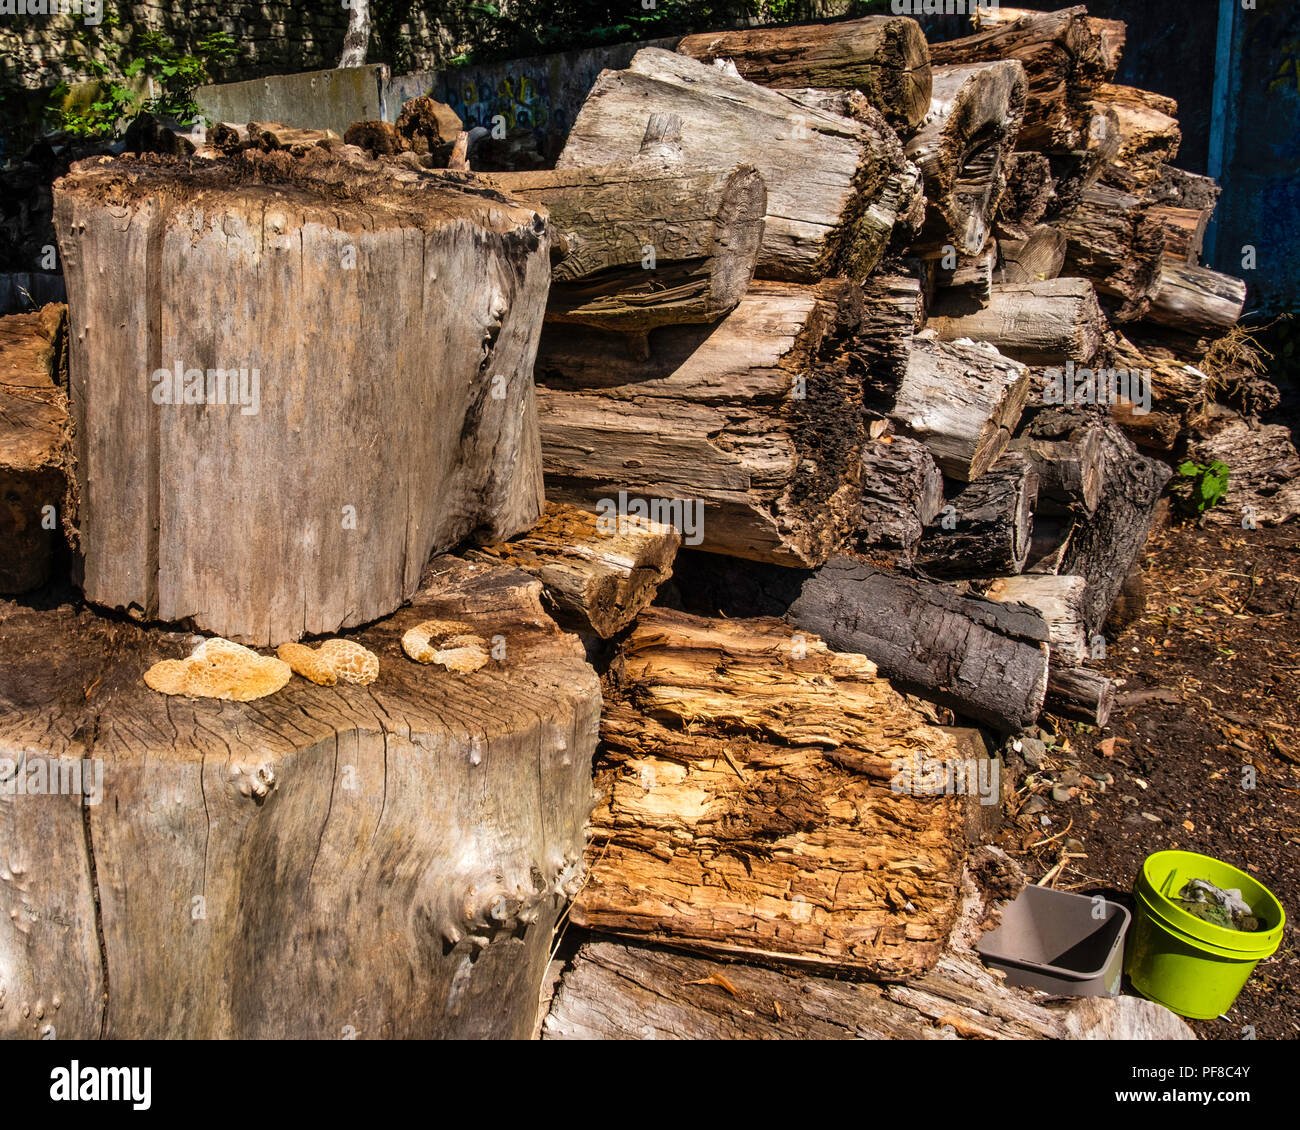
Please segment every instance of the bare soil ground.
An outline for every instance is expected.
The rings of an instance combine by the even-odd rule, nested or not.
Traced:
[[[1294,526],[1258,530],[1181,525],[1153,532],[1145,556],[1147,596],[1145,613],[1106,643],[1106,659],[1094,665],[1124,682],[1118,705],[1105,731],[1067,722],[1042,728],[1049,745],[1042,765],[1018,782],[1018,815],[1002,833],[1002,842],[1035,881],[1048,874],[1070,852],[1053,884],[1061,889],[1111,893],[1125,901],[1142,860],[1151,852],[1177,848],[1216,856],[1255,875],[1282,900],[1289,921],[1276,956],[1260,965],[1226,1018],[1192,1023],[1201,1039],[1263,1039],[1300,1039],[1300,662],[1300,531]],[[1054,788],[1077,794],[1053,800]]]

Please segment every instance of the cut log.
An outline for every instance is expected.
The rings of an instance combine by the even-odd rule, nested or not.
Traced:
[[[381,661],[377,683],[321,686],[296,678],[275,695],[250,703],[162,696],[144,685],[141,674],[159,659],[189,654],[191,639],[64,607],[46,612],[0,604],[0,750],[25,750],[25,788],[49,765],[84,769],[84,795],[24,796],[0,789],[0,852],[10,878],[0,888],[5,929],[0,946],[6,993],[0,1031],[5,1036],[130,1039],[525,1038],[530,1035],[556,917],[580,880],[601,694],[576,638],[560,632],[542,611],[539,583],[517,571],[437,558],[412,606],[356,635]],[[432,617],[462,623],[501,656],[466,676],[410,661],[399,646],[404,630]]]
[[[1107,724],[1116,701],[1116,690],[1114,682],[1098,672],[1081,667],[1058,667],[1053,665],[1049,677],[1046,711],[1060,717],[1104,729]]]
[[[672,563],[681,539],[675,527],[634,517],[595,513],[562,504],[549,503],[538,525],[512,541],[470,552],[470,560],[498,560],[540,579],[557,620],[576,622],[577,627],[607,639],[626,627],[654,598],[658,590],[672,575]]]
[[[1003,284],[1030,284],[1059,278],[1065,266],[1068,242],[1064,233],[1051,225],[1039,225],[1027,231],[1025,239],[1003,239],[998,242],[999,265],[995,275],[997,281]]]
[[[1166,465],[1141,455],[1131,441],[1115,427],[1107,427],[1102,435],[1101,447],[1103,492],[1095,514],[1075,527],[1059,572],[1084,577],[1089,584],[1084,603],[1084,621],[1089,637],[1100,630],[1129,572],[1141,554],[1154,517],[1155,508],[1173,471]]]
[[[962,798],[941,793],[941,771],[932,782],[912,774],[912,757],[945,762],[957,753],[952,739],[923,721],[861,655],[837,655],[818,640],[775,620],[714,620],[653,608],[642,616],[620,654],[601,720],[602,752],[595,778],[602,800],[592,817],[588,880],[574,902],[570,920],[579,925],[747,960],[853,970],[891,978],[918,974],[933,965],[956,917],[965,840]]]
[[[529,527],[540,514],[543,490],[531,370],[549,283],[549,233],[542,213],[449,177],[371,162],[347,146],[337,154],[314,148],[304,157],[248,151],[232,162],[147,158],[81,163],[55,187],[56,217],[70,300],[71,381],[86,597],[98,604],[165,621],[183,621],[252,644],[271,644],[364,623],[391,612],[414,593],[428,556],[468,540],[499,540]],[[378,317],[396,292],[410,296],[408,315]]]
[[[1178,207],[1208,211],[1212,217],[1223,190],[1213,178],[1185,171],[1165,164],[1159,168],[1159,179],[1149,186],[1147,193],[1150,199],[1157,203],[1163,203]]]
[[[1161,263],[1164,252],[1164,233],[1159,221],[1151,216],[1141,200],[1105,185],[1095,185],[1084,191],[1078,205],[1055,222],[1068,241],[1064,273],[1092,280],[1099,293],[1117,300],[1119,307],[1111,317],[1119,323],[1133,321],[1145,315],[1160,288]]]
[[[961,595],[939,585],[888,573],[851,558],[833,558],[803,584],[801,595],[785,615],[791,623],[826,640],[829,646],[868,656],[886,676],[905,689],[946,706],[960,714],[1008,732],[1033,724],[1043,706],[1048,674],[1047,628],[1038,613]]]
[[[1102,496],[1103,480],[1102,435],[1104,428],[1098,421],[1078,419],[1077,414],[1049,409],[1039,412],[1025,433],[1011,442],[1010,449],[1029,459],[1037,471],[1039,478],[1037,514],[1054,516],[1091,515],[1095,512]]]
[[[1029,227],[1038,223],[1047,213],[1055,194],[1056,184],[1049,158],[1038,152],[1012,152],[1004,156],[1006,187],[998,206],[998,217],[1002,222],[1020,227]]]
[[[1027,364],[1061,364],[1068,360],[1087,365],[1101,348],[1107,324],[1092,284],[1085,279],[1060,278],[1031,284],[995,284],[989,307],[972,311],[955,310],[939,302],[926,328],[935,330],[939,340],[949,342],[967,338],[990,345],[1007,356]]]
[[[569,253],[554,267],[546,315],[548,321],[578,323],[622,332],[643,333],[658,325],[714,322],[735,308],[752,281],[767,208],[764,181],[751,165],[723,171],[691,169],[655,160],[639,160],[600,168],[490,174],[482,178],[514,198],[547,208],[553,229],[565,239]]]
[[[1088,641],[1083,622],[1083,601],[1087,586],[1086,580],[1076,575],[1013,575],[995,579],[989,584],[980,586],[981,596],[998,602],[1026,605],[1040,614],[1048,628],[1052,668],[1078,666],[1088,658]],[[1052,695],[1053,681],[1049,675],[1048,693],[1049,703]]]
[[[1100,58],[1102,76],[1109,81],[1113,79],[1120,64],[1127,41],[1127,24],[1124,20],[1089,17],[1088,22],[1089,28],[1098,46]]]
[[[1055,575],[1059,573],[1076,523],[1072,518],[1041,516],[1036,515],[1033,526],[1030,550],[1024,573],[1030,574]]]
[[[1207,210],[1184,208],[1162,205],[1149,208],[1149,216],[1160,226],[1165,238],[1165,250],[1167,254],[1194,266],[1199,263],[1205,235],[1211,215]]]
[[[647,108],[681,118],[683,160],[719,167],[750,163],[760,171],[768,188],[768,208],[758,266],[759,277],[808,282],[839,274],[862,280],[875,268],[889,243],[897,218],[910,212],[920,195],[920,174],[904,155],[900,142],[883,118],[867,107],[872,124],[832,114],[688,57],[651,47],[638,52],[627,70],[602,72],[579,112],[558,163],[560,169],[603,165],[631,158],[639,152]]]
[[[972,954],[945,953],[934,968],[919,979],[902,984],[859,982],[724,962],[665,950],[598,941],[582,945],[566,968],[541,1034],[544,1040],[920,1040],[1196,1040],[1190,1025],[1162,1006],[1135,996],[1048,1000],[1025,989],[1013,988]]]
[[[855,335],[855,352],[864,370],[864,401],[872,410],[885,409],[892,404],[905,377],[910,356],[912,338],[925,322],[927,302],[923,284],[917,276],[891,272],[874,275],[862,283],[864,310],[862,323]]]
[[[771,87],[853,88],[863,93],[894,127],[904,130],[917,126],[924,118],[931,102],[931,72],[928,46],[916,20],[890,16],[871,16],[856,20],[775,28],[769,27],[689,35],[680,41],[676,51],[704,62],[731,60],[741,76],[752,82]]]
[[[1019,145],[1023,149],[1068,151],[1080,148],[1088,126],[1087,84],[1100,78],[1104,69],[1101,40],[1091,32],[1085,7],[1078,6],[1047,14],[1016,9],[979,8],[976,14],[977,33],[967,37],[931,45],[931,62],[936,66],[1013,59],[1022,62],[1028,83],[1028,99]]]
[[[1013,60],[935,67],[932,107],[923,124],[907,143],[906,152],[923,174],[928,210],[918,249],[938,250],[950,244],[961,254],[977,256],[985,246],[1007,181],[1002,158],[1013,149],[1024,115],[1026,88],[1024,70],[1018,62]]]
[[[945,474],[963,483],[983,475],[1002,453],[1022,414],[1030,386],[1029,370],[987,345],[970,342],[941,342],[927,330],[913,338],[907,371],[890,415],[901,428],[925,443]]]
[[[1121,141],[1103,176],[1125,191],[1132,192],[1161,180],[1161,167],[1176,158],[1182,142],[1182,133],[1177,119],[1178,109],[1176,101],[1158,94],[1126,86],[1103,84],[1094,89],[1091,105],[1094,111],[1114,110]]]
[[[675,502],[685,544],[717,553],[793,565],[820,563],[857,524],[859,461],[863,437],[860,367],[854,356],[854,333],[863,316],[860,289],[841,279],[809,287],[775,283],[756,284],[734,312],[715,327],[664,327],[651,334],[649,360],[631,359],[620,336],[569,327],[547,328],[539,352],[536,374],[548,496],[590,508],[641,498],[661,521]],[[680,520],[687,508],[694,516],[687,529]]]
[[[929,576],[952,579],[992,577],[1022,572],[1030,550],[1032,519],[1038,491],[1038,474],[1030,460],[1016,453],[1006,453],[987,471],[952,496],[939,518],[927,527],[917,555],[917,565]]]
[[[66,393],[59,387],[65,356],[66,306],[51,303],[38,311],[0,318],[0,593],[15,594],[33,590],[50,579],[60,532],[73,500],[65,499],[71,446]]]
[[[1152,322],[1194,334],[1220,335],[1237,323],[1243,311],[1247,294],[1247,285],[1243,280],[1202,267],[1195,266],[1165,254],[1162,261],[1158,289],[1154,296],[1147,318]]]
[[[1120,149],[1122,138],[1118,115],[1113,108],[1094,105],[1090,110],[1087,136],[1079,148],[1064,152],[1055,152],[1048,155],[1056,187],[1054,199],[1049,203],[1047,216],[1053,217],[1067,213],[1078,205],[1084,191],[1103,178]]]
[[[861,478],[862,485],[860,519],[855,536],[857,546],[864,551],[897,551],[896,563],[910,565],[925,527],[932,521],[943,505],[943,476],[925,444],[906,436],[883,436],[867,443],[863,450]]]

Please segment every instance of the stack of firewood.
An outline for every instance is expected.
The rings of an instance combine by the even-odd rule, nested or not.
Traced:
[[[1079,9],[982,11],[973,35],[931,47],[906,17],[693,36],[599,75],[554,170],[468,171],[475,153],[453,121],[413,136],[365,122],[339,137],[264,123],[214,129],[221,152],[82,163],[55,190],[71,313],[50,310],[0,335],[0,461],[16,531],[0,577],[10,592],[35,587],[62,561],[51,516],[71,529],[86,600],[131,616],[0,606],[0,643],[25,660],[0,676],[0,740],[60,758],[93,746],[125,791],[87,819],[115,974],[104,1030],[117,1034],[324,1034],[346,1024],[394,1033],[522,1034],[563,900],[577,924],[721,957],[903,980],[935,971],[960,919],[968,844],[986,834],[1000,795],[996,744],[1049,714],[1105,726],[1116,688],[1087,663],[1105,652],[1108,616],[1136,566],[1175,461],[1194,443],[1230,442],[1272,395],[1238,329],[1246,287],[1197,263],[1218,188],[1172,166],[1180,136],[1170,100],[1113,84],[1125,30]],[[168,838],[166,906],[188,905],[195,871],[240,893],[267,970],[244,1015],[211,1001],[179,1027],[122,940],[169,930],[125,846]],[[283,685],[260,705],[161,700],[141,672],[191,647],[168,623],[260,646],[349,631],[379,658],[373,687]],[[239,965],[240,917],[174,950],[179,994]],[[930,1025],[925,999],[981,998],[993,1029],[1021,1013],[967,983],[960,961],[902,1000]],[[422,977],[353,960],[373,939],[361,922],[405,921]],[[396,1026],[345,977],[327,991],[293,958],[309,948],[392,990]],[[476,665],[415,668],[399,641],[436,629],[449,651],[475,640]],[[61,810],[17,826],[16,840],[81,843],[81,815]],[[214,842],[155,828],[154,795],[174,796]],[[598,700],[593,665],[604,682],[585,878],[579,861]],[[88,1029],[102,1030],[95,961],[74,989]],[[17,995],[68,992],[31,966]],[[518,990],[498,1017],[484,1003],[507,982]],[[583,635],[587,660],[542,612]],[[339,766],[372,780],[355,801]]]

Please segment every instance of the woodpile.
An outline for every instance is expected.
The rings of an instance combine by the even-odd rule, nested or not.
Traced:
[[[1048,715],[1105,726],[1117,687],[1088,663],[1104,652],[1107,615],[1134,576],[1177,456],[1243,459],[1261,522],[1300,511],[1294,448],[1212,399],[1231,387],[1243,406],[1269,400],[1238,327],[1246,286],[1198,262],[1218,187],[1177,169],[1177,106],[1114,81],[1126,30],[1077,6],[1054,13],[981,8],[971,36],[928,46],[914,21],[890,17],[688,36],[675,53],[651,47],[595,80],[555,168],[476,173],[474,139],[428,98],[394,126],[360,122],[343,138],[266,123],[218,127],[211,150],[80,163],[55,191],[70,301],[66,408],[57,311],[0,326],[0,473],[14,483],[12,592],[44,583],[65,550],[34,517],[55,506],[88,608],[0,605],[0,641],[22,660],[0,676],[0,750],[106,760],[112,801],[85,820],[74,803],[0,822],[0,856],[65,858],[22,891],[38,912],[27,952],[56,948],[55,965],[21,964],[11,999],[69,1001],[76,1032],[147,1035],[525,1034],[557,921],[622,938],[579,950],[548,1023],[548,1036],[651,1033],[1070,1037],[1119,1030],[1113,1013],[1045,1008],[1001,984],[959,947],[970,854],[1001,813],[998,745]],[[229,918],[200,939],[167,917],[208,882]],[[818,1000],[823,1020],[741,1019],[738,1000]],[[257,683],[205,700],[190,688],[219,652],[227,680],[256,665]],[[209,372],[232,364],[263,376],[214,406]],[[139,845],[166,844],[165,873],[141,871]],[[724,986],[729,1013],[682,984]],[[226,968],[257,971],[210,995]],[[346,768],[371,787],[344,797]]]

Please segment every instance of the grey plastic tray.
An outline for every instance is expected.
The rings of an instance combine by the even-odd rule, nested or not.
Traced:
[[[1099,904],[1091,897],[1030,885],[1002,912],[1001,926],[982,937],[976,948],[987,964],[1004,971],[1010,984],[1067,996],[1115,996],[1122,981],[1124,939],[1131,919],[1127,909],[1105,899]],[[1093,909],[1099,905],[1104,916],[1098,916]]]

